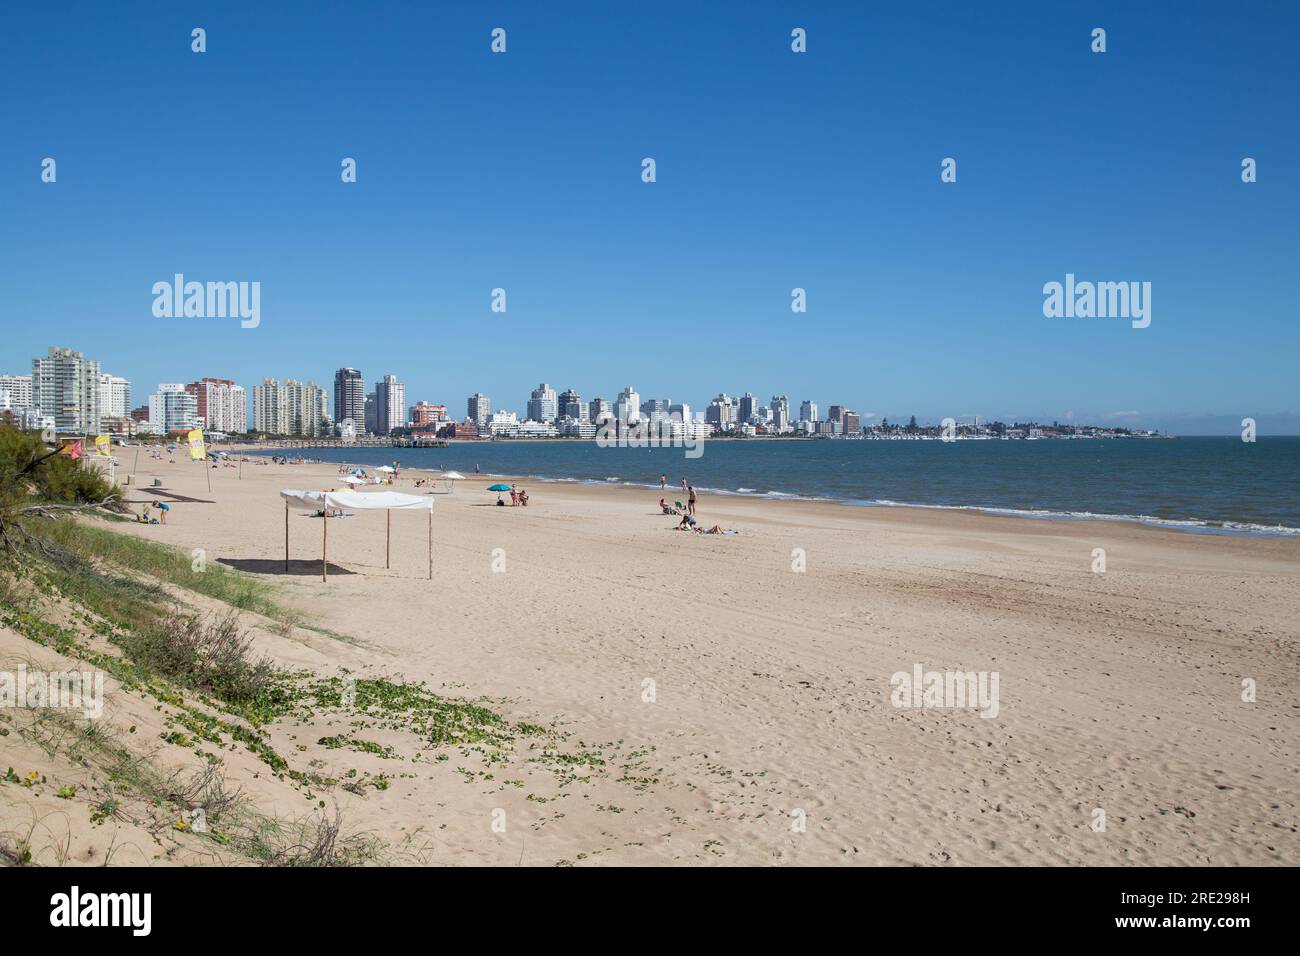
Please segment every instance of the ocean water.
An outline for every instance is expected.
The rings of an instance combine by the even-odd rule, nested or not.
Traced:
[[[681,448],[601,448],[593,442],[484,442],[434,449],[354,447],[304,450],[303,456],[373,466],[399,460],[404,468],[442,468],[472,475],[477,465],[483,474],[527,476],[536,481],[562,480],[644,486],[658,491],[660,473],[668,475],[670,501],[680,496],[680,480],[685,477],[700,493],[837,500],[853,505],[964,508],[1060,519],[1134,520],[1205,532],[1285,535],[1300,534],[1300,437],[1262,437],[1250,444],[1233,437],[1196,437],[1165,440],[913,441],[813,441],[713,440],[703,442],[703,456],[690,460]]]

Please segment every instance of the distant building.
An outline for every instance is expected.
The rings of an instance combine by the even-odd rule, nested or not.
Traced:
[[[627,385],[619,394],[614,403],[614,413],[619,422],[626,423],[633,423],[639,421],[641,414],[640,408],[641,404],[640,396],[631,385]]]
[[[496,411],[491,414],[486,425],[486,431],[493,436],[513,437],[518,434],[519,423],[517,416],[514,412],[502,411]]]
[[[67,348],[49,347],[47,356],[34,358],[32,364],[32,406],[39,409],[43,415],[53,418],[57,431],[86,434],[98,430],[100,414],[99,397],[100,362],[86,358],[82,353]]]
[[[99,376],[99,393],[100,415],[101,420],[108,417],[123,417],[127,415],[131,406],[131,389],[130,382],[123,377],[104,373]]]
[[[223,433],[241,433],[247,431],[247,398],[245,389],[231,380],[207,377],[185,385],[185,390],[196,397],[197,413],[206,429]]]
[[[341,428],[345,422],[352,422],[355,429],[365,428],[366,393],[362,373],[354,368],[341,368],[336,371],[334,381],[334,420]]]
[[[180,383],[165,383],[159,385],[157,391],[149,396],[149,422],[152,432],[165,435],[175,431],[189,430],[203,425],[198,415],[196,396],[186,391],[185,385]]]
[[[310,381],[304,383],[290,378],[281,382],[267,377],[262,383],[254,388],[254,430],[268,434],[301,437],[319,437],[332,431],[328,421],[328,393]]]
[[[788,431],[790,425],[789,402],[787,396],[774,396],[769,405],[772,413],[771,428],[779,434]]]
[[[579,394],[571,388],[561,393],[558,400],[557,418],[562,419],[568,418],[579,422],[587,420],[587,406],[582,401]]]
[[[487,424],[488,419],[492,412],[491,401],[489,397],[480,393],[476,393],[467,399],[467,418],[474,423],[481,429]]]
[[[376,422],[375,433],[382,436],[387,436],[395,429],[404,427],[406,423],[405,416],[406,405],[405,400],[405,385],[390,373],[375,385],[375,408]]]
[[[555,391],[545,382],[532,391],[527,408],[528,419],[540,422],[554,422],[557,416],[558,403]]]
[[[859,414],[849,410],[845,410],[842,419],[842,434],[849,435],[860,434],[861,430],[861,419]]]
[[[746,424],[755,423],[759,418],[759,412],[760,402],[751,394],[747,392],[738,399],[737,421]]]
[[[733,429],[737,423],[739,411],[739,402],[725,393],[721,393],[710,402],[706,410],[705,421],[719,431],[728,431]]]
[[[799,421],[803,423],[809,423],[817,421],[818,413],[818,405],[814,402],[810,400],[804,400],[801,404],[800,408]]]
[[[16,411],[33,407],[32,396],[32,376],[28,375],[0,375],[0,410]]]
[[[613,413],[611,405],[608,401],[599,397],[595,397],[588,404],[588,420],[593,423],[599,423],[613,417]]]
[[[420,402],[410,407],[409,414],[412,429],[418,431],[436,430],[438,425],[447,420],[447,409],[445,405]]]
[[[376,396],[374,392],[365,394],[363,416],[364,431],[369,434],[375,434],[378,429],[378,408],[376,400]]]

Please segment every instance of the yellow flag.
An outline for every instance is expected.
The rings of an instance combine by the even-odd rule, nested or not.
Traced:
[[[200,429],[194,429],[189,432],[187,438],[192,460],[202,460],[206,458],[206,454],[203,431]]]
[[[96,437],[95,442],[96,454],[100,456],[111,456],[111,451],[110,446],[111,440],[109,434],[103,434]]]

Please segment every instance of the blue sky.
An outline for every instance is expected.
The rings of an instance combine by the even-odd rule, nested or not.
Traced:
[[[1289,3],[776,4],[314,4],[209,3],[8,5],[0,15],[0,262],[0,372],[24,371],[52,343],[81,349],[132,380],[138,403],[160,382],[229,376],[250,387],[266,375],[331,382],[335,367],[358,366],[371,383],[390,371],[406,382],[408,400],[443,401],[463,416],[465,396],[478,390],[519,411],[537,382],[610,398],[624,385],[700,407],[719,390],[848,404],[866,414],[1102,419],[1192,431],[1232,430],[1248,414],[1267,432],[1299,432],[1297,314],[1300,5]],[[1042,285],[1070,272],[1085,280],[1152,282],[1152,326],[1135,331],[1126,320],[1044,318]],[[250,330],[229,319],[154,318],[151,286],[179,271],[191,279],[260,281],[262,324]],[[342,157],[358,160],[358,183],[339,182]],[[491,288],[507,289],[508,313],[489,311]],[[807,289],[808,313],[790,312],[790,289]],[[490,30],[506,28],[508,53],[490,53]],[[808,53],[790,52],[791,28],[807,29]],[[939,182],[942,158],[958,160],[957,183]],[[1240,161],[1257,159],[1259,182],[1241,183]],[[1107,29],[1107,53],[1090,52],[1090,30]],[[190,52],[194,26],[207,29],[208,53]],[[43,157],[57,159],[58,182],[39,181]],[[644,156],[656,158],[658,182],[640,181]]]

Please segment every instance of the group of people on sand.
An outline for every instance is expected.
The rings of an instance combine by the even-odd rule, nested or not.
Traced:
[[[512,484],[510,490],[511,506],[527,506],[529,500],[528,493]],[[505,502],[499,494],[497,504],[499,506],[504,506]]]
[[[716,524],[706,529],[699,524],[696,517],[697,496],[695,488],[683,478],[681,484],[686,500],[685,506],[681,501],[676,501],[671,507],[662,496],[659,501],[661,514],[682,517],[675,530],[706,534],[736,534],[735,530],[725,529]],[[661,474],[661,490],[666,489],[666,476]]]

